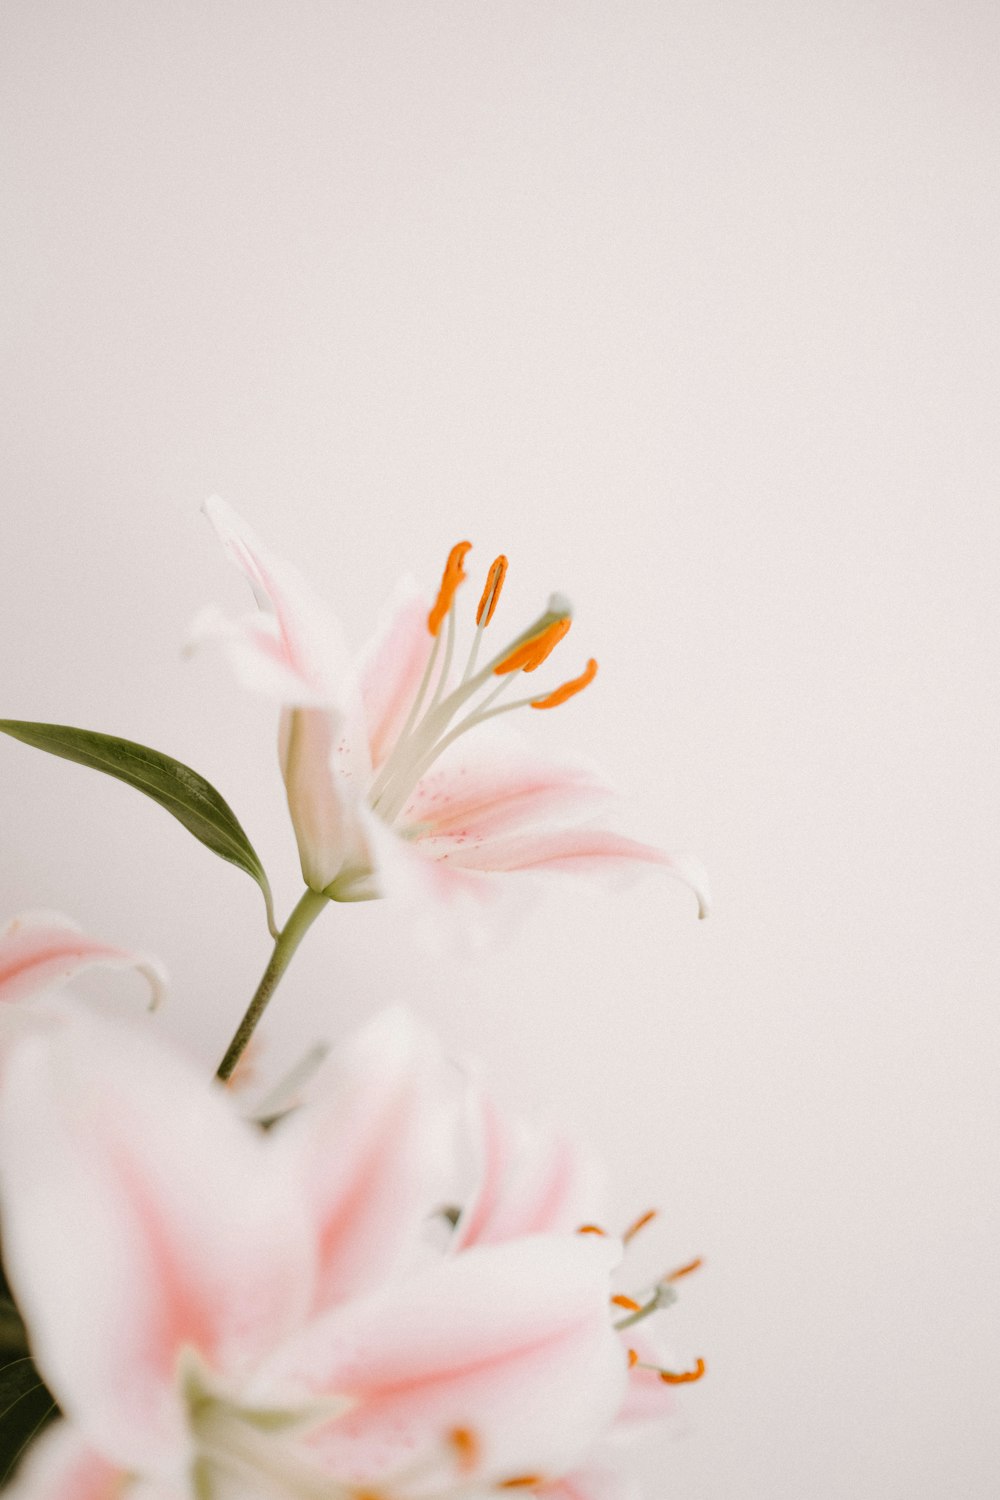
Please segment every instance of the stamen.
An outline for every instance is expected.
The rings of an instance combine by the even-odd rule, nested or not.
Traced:
[[[604,1237],[607,1232],[602,1228],[593,1224],[584,1224],[577,1229],[577,1234],[592,1234]]]
[[[633,1348],[629,1348],[628,1353],[628,1364],[630,1369],[635,1367],[639,1362],[639,1356],[637,1351]]]
[[[594,679],[597,673],[598,665],[595,659],[591,658],[582,674],[576,678],[568,681],[543,698],[531,700],[530,706],[537,709],[549,709],[559,706],[588,686]]]
[[[696,1361],[695,1369],[690,1371],[677,1373],[664,1370],[659,1371],[660,1380],[664,1383],[670,1385],[679,1385],[698,1381],[704,1376],[706,1367],[703,1359],[699,1357]]]
[[[657,1209],[651,1209],[639,1217],[623,1234],[622,1238],[624,1243],[627,1243],[657,1216]]]
[[[703,1264],[703,1259],[698,1257],[670,1273],[661,1278],[663,1283],[672,1283],[700,1269]]]
[[[640,1304],[633,1299],[625,1295],[619,1294],[611,1296],[612,1304],[631,1312],[636,1312],[640,1310]]]
[[[499,1488],[504,1489],[511,1489],[533,1487],[539,1486],[544,1482],[540,1476],[534,1475],[525,1475],[499,1482]]]
[[[428,616],[428,629],[432,636],[437,636],[441,624],[450,608],[457,589],[466,576],[463,564],[466,556],[472,544],[468,542],[460,542],[451,549],[445,567],[436,601]]]
[[[477,1466],[480,1455],[480,1444],[478,1439],[472,1431],[466,1428],[456,1428],[449,1435],[449,1440],[455,1451],[459,1469],[464,1473],[472,1472]]]
[[[495,559],[490,568],[482,596],[476,613],[476,624],[485,627],[491,622],[504,582],[509,562],[504,554]]]
[[[565,615],[548,624],[536,635],[523,642],[504,657],[492,669],[497,676],[519,670],[533,671],[545,661],[555,647],[567,635],[572,623],[571,617]]]

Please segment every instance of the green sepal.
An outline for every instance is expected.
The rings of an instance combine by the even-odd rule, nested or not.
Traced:
[[[100,771],[133,786],[165,808],[204,845],[251,876],[259,886],[265,899],[269,931],[277,938],[271,891],[263,866],[235,814],[218,791],[195,770],[160,752],[122,738],[74,727],[14,720],[0,720],[0,731],[34,747]]]

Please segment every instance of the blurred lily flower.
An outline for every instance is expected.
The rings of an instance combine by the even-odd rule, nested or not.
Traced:
[[[609,1275],[621,1247],[594,1237],[542,1233],[442,1256],[421,1240],[449,1172],[453,1111],[435,1047],[401,1012],[389,1012],[323,1064],[307,1104],[266,1133],[242,1120],[227,1092],[207,1085],[188,1063],[133,1027],[88,1017],[19,1042],[9,1057],[0,1093],[0,1173],[7,1270],[29,1329],[34,1359],[65,1415],[35,1444],[9,1492],[13,1500],[358,1500],[505,1494],[571,1473],[621,1404],[627,1362],[607,1316]]]
[[[144,976],[151,988],[151,1008],[157,1005],[165,992],[166,977],[160,964],[150,957],[117,948],[86,935],[80,926],[68,917],[56,912],[36,911],[21,914],[10,921],[0,932],[0,1033],[21,1030],[28,1022],[18,1003],[49,991],[90,967],[135,968]]]
[[[251,584],[259,609],[237,621],[210,607],[193,624],[189,643],[220,640],[243,683],[282,702],[278,751],[304,876],[309,887],[342,902],[400,893],[414,900],[483,902],[491,877],[518,871],[619,878],[653,866],[667,871],[691,885],[704,916],[708,889],[700,865],[617,833],[605,820],[614,795],[600,776],[582,761],[549,759],[481,732],[481,726],[513,711],[556,709],[592,682],[598,665],[591,659],[580,674],[553,688],[512,692],[546,661],[571,628],[572,610],[566,598],[553,594],[541,616],[478,664],[508,568],[504,556],[493,561],[478,605],[472,642],[462,670],[455,669],[456,595],[465,577],[466,541],[451,550],[435,601],[430,607],[412,585],[404,585],[359,660],[349,659],[340,627],[294,567],[270,553],[228,504],[215,496],[205,509],[227,553]]]
[[[457,1218],[450,1249],[459,1255],[484,1244],[498,1245],[531,1233],[574,1233],[589,1238],[607,1238],[597,1220],[603,1218],[603,1187],[597,1165],[573,1142],[560,1133],[506,1115],[479,1086],[469,1086],[466,1102],[467,1131],[475,1154],[474,1186]],[[666,1368],[664,1350],[646,1321],[676,1300],[675,1283],[701,1265],[696,1260],[667,1274],[633,1296],[617,1293],[609,1297],[608,1316],[622,1342],[630,1377],[608,1436],[615,1439],[634,1434],[650,1421],[661,1421],[675,1410],[674,1387],[700,1379],[706,1367],[700,1358],[689,1368]],[[530,1492],[550,1500],[626,1500],[637,1493],[623,1466],[610,1460],[599,1444],[580,1469],[549,1482],[540,1479]],[[625,1247],[657,1217],[651,1210],[633,1222],[621,1235]]]

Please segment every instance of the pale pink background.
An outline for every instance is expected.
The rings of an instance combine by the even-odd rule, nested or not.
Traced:
[[[431,963],[391,944],[383,910],[334,911],[311,938],[272,1013],[273,1062],[321,1026],[335,1033],[390,994],[410,996],[457,1047],[483,1052],[507,1096],[583,1127],[612,1163],[620,1220],[655,1202],[665,1211],[643,1254],[652,1269],[704,1252],[709,1266],[673,1316],[678,1351],[707,1358],[711,1378],[684,1396],[684,1432],[645,1449],[650,1499],[993,1500],[1000,1490],[997,1444],[997,475],[998,13],[994,3],[703,3],[180,3],[7,1],[2,10],[4,408],[3,714],[105,727],[193,762],[231,799],[272,870],[283,910],[299,886],[274,763],[272,711],[240,694],[218,662],[180,663],[177,644],[197,607],[245,602],[197,510],[217,488],[312,572],[360,640],[400,571],[434,582],[450,542],[467,534],[481,568],[502,547],[513,561],[506,618],[516,624],[557,585],[578,601],[566,672],[594,652],[603,671],[584,699],[525,728],[600,757],[633,795],[635,831],[701,853],[715,878],[716,915],[699,926],[685,892],[656,881],[614,903],[555,889],[506,948],[472,968]],[[126,788],[2,743],[3,908],[62,907],[105,936],[160,952],[174,975],[170,1024],[215,1058],[264,963],[258,893]]]

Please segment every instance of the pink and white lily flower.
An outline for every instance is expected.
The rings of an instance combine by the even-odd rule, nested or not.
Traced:
[[[555,760],[489,740],[480,727],[514,711],[557,708],[593,681],[598,665],[591,659],[582,674],[553,689],[533,690],[525,675],[540,667],[571,628],[571,605],[554,594],[540,617],[480,663],[484,638],[500,597],[508,561],[499,556],[489,570],[465,664],[456,670],[456,600],[470,543],[453,547],[432,607],[408,584],[401,589],[373,639],[355,662],[349,658],[340,628],[294,567],[271,554],[228,504],[215,496],[204,507],[228,555],[251,584],[259,609],[236,621],[214,608],[202,612],[192,628],[191,644],[211,638],[222,642],[242,682],[281,701],[280,761],[304,876],[309,887],[345,902],[389,894],[479,906],[497,875],[552,872],[619,878],[649,867],[668,871],[692,886],[704,916],[707,886],[701,866],[615,832],[605,819],[614,794],[592,767],[577,760]]]
[[[91,967],[136,968],[144,977],[151,988],[151,1009],[161,1001],[166,985],[166,977],[160,964],[149,956],[130,952],[89,937],[76,922],[60,913],[35,910],[15,917],[0,932],[0,1038],[37,1026],[41,1018],[37,1007],[22,1008],[21,1003],[44,994]]]
[[[606,1234],[594,1220],[602,1218],[602,1198],[595,1164],[565,1135],[507,1116],[479,1087],[469,1087],[466,1108],[478,1163],[475,1185],[456,1222],[450,1249],[459,1255],[476,1246],[502,1244],[520,1235],[535,1233],[571,1233],[601,1239]],[[647,1319],[675,1301],[674,1283],[701,1264],[695,1260],[632,1296],[619,1293],[609,1297],[608,1316],[621,1340],[629,1365],[629,1382],[607,1438],[612,1441],[634,1435],[643,1425],[669,1417],[675,1409],[673,1387],[700,1379],[706,1367],[700,1358],[689,1371],[664,1369],[662,1349],[649,1332]],[[606,1444],[597,1447],[580,1469],[547,1482],[539,1482],[530,1492],[550,1500],[627,1500],[638,1493],[624,1466],[609,1459]],[[626,1245],[656,1217],[649,1211],[627,1228],[622,1237]]]
[[[405,1016],[392,1011],[338,1053],[315,1082],[310,1102],[266,1134],[241,1119],[225,1090],[206,1084],[189,1063],[133,1027],[87,1016],[18,1042],[0,1084],[0,1166],[5,1260],[39,1368],[65,1415],[33,1446],[10,1491],[11,1500],[442,1500],[499,1495],[572,1473],[619,1406],[626,1380],[625,1354],[607,1319],[609,1275],[619,1250],[609,1242],[565,1234],[534,1235],[430,1258],[420,1236],[451,1166],[442,1146],[453,1117],[434,1048]]]

